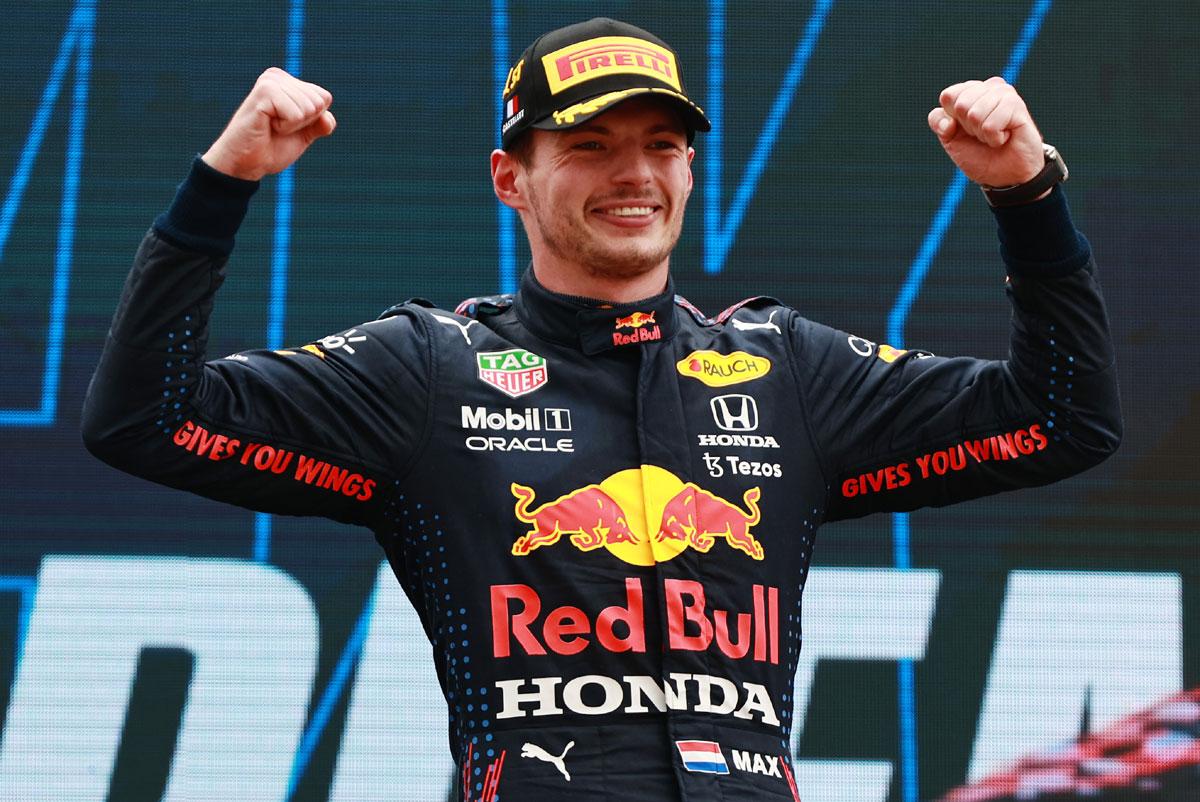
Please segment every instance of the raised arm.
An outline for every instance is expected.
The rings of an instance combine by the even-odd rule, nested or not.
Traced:
[[[381,496],[401,477],[423,434],[428,400],[429,354],[427,333],[420,318],[405,312],[318,340],[299,348],[247,351],[207,362],[208,321],[238,229],[258,182],[250,179],[278,171],[294,161],[315,138],[332,130],[328,93],[276,70],[267,70],[204,159],[197,159],[169,209],[157,219],[138,251],[85,402],[82,419],[84,442],[97,457],[128,473],[252,509],[285,513],[320,515],[374,527],[383,511]]]
[[[1062,189],[1056,186],[1037,192],[1029,203],[994,208],[1013,312],[1009,359],[992,361],[899,350],[796,318],[792,325],[802,397],[809,408],[830,488],[829,520],[861,516],[871,512],[938,506],[1005,490],[1049,483],[1086,469],[1114,452],[1122,429],[1111,336],[1088,242],[1074,227]],[[1019,187],[1042,173],[1048,162],[1042,140],[1020,96],[999,78],[952,85],[940,94],[941,105],[929,113],[929,124],[950,157],[973,181],[992,187]]]

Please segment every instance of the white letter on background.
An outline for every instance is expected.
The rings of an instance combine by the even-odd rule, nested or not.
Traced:
[[[1181,688],[1182,678],[1181,580],[1176,574],[1016,571],[1010,575],[992,663],[987,682],[968,780],[978,780],[1026,754],[1078,736],[1086,689],[1091,688],[1092,729],[1098,729]]]
[[[794,722],[791,742],[792,754],[797,752],[818,659],[866,660],[921,660],[924,656],[941,575],[937,570],[861,569],[812,569],[805,591],[803,616],[804,646],[800,654],[794,688]],[[796,760],[796,774],[801,798],[807,802],[843,802],[849,798],[860,802],[882,802],[887,798],[893,769],[889,761]]]
[[[193,654],[194,669],[163,802],[197,802],[284,798],[296,746],[303,726],[317,654],[317,620],[307,593],[287,574],[270,566],[224,559],[81,557],[47,556],[39,572],[37,594],[0,749],[0,798],[36,802],[105,802],[139,655],[145,648],[179,648]]]
[[[367,639],[358,666],[329,802],[357,802],[380,799],[443,799],[449,788],[455,767],[449,755],[446,705],[433,666],[429,643],[418,617],[386,562],[379,567],[374,593],[374,608]]]

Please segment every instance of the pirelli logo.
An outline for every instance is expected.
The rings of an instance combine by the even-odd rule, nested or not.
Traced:
[[[552,95],[592,79],[615,74],[631,74],[644,75],[665,83],[681,92],[674,55],[669,51],[644,40],[631,37],[612,36],[594,38],[565,47],[542,57],[543,66]]]

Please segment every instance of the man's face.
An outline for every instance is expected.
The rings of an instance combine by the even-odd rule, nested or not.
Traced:
[[[516,183],[525,202],[519,209],[537,262],[540,251],[560,262],[576,264],[592,275],[612,279],[633,278],[665,264],[680,235],[686,201],[693,185],[690,164],[695,151],[688,147],[685,126],[671,107],[659,100],[635,98],[577,127],[559,132],[532,130],[526,135],[534,137],[527,165],[521,167]]]

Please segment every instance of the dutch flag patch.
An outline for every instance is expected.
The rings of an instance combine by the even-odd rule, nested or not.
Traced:
[[[686,740],[675,742],[680,754],[683,765],[690,772],[721,774],[729,774],[730,770],[718,743],[709,741]]]

